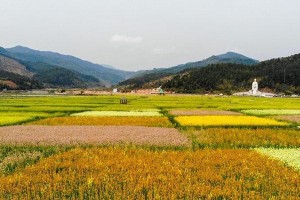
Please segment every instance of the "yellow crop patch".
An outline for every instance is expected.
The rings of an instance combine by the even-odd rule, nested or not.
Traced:
[[[186,126],[286,126],[290,124],[283,122],[279,122],[273,119],[255,117],[253,116],[180,116],[175,118],[181,125]]]

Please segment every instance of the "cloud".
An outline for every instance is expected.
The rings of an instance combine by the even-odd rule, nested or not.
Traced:
[[[122,43],[138,43],[142,42],[143,38],[140,36],[133,37],[125,35],[116,34],[112,36],[110,40],[111,42]]]
[[[175,47],[170,47],[172,48],[154,48],[153,51],[154,54],[161,55],[169,54],[173,53],[176,49]]]

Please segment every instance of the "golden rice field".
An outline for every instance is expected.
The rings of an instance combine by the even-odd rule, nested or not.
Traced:
[[[208,129],[204,129],[198,130],[190,129],[186,131],[187,136],[193,140],[194,147],[199,148],[245,148],[266,147],[287,148],[296,147],[300,147],[300,130],[278,129],[250,129],[228,128],[229,129],[221,128],[210,128]]]
[[[280,122],[273,119],[265,118],[261,118],[253,116],[179,116],[175,118],[182,126],[288,126],[289,124],[285,122]]]
[[[82,112],[73,114],[70,116],[94,116],[92,117],[101,116],[121,116],[125,117],[140,116],[161,116],[161,114],[157,111],[85,111],[87,112]]]
[[[112,148],[95,148],[85,149],[77,148],[67,152],[44,159],[34,165],[28,167],[24,170],[5,177],[0,177],[0,197],[14,199],[22,198],[33,199],[159,199],[298,199],[300,192],[300,174],[285,167],[277,161],[266,159],[254,151],[244,150],[199,150],[194,152],[190,151],[152,151],[140,149],[124,149]]]
[[[160,127],[172,127],[172,125],[168,119],[167,117],[108,117],[104,116],[100,117],[87,117],[81,116],[83,117],[57,117],[44,119],[28,123],[34,125],[49,125],[53,126],[62,125],[85,125],[104,126],[109,125],[124,126],[126,125],[135,126]]]

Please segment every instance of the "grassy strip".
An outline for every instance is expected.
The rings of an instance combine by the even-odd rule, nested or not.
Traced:
[[[168,110],[165,109],[161,107],[159,109],[161,114],[164,116],[166,116],[172,124],[174,128],[181,129],[179,130],[184,130],[187,128],[183,126],[175,120],[175,118],[176,116],[169,113]]]

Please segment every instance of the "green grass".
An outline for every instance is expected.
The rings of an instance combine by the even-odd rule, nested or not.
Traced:
[[[264,116],[275,115],[300,115],[300,110],[283,109],[270,109],[260,110],[256,109],[253,109],[249,110],[241,110],[242,113],[252,115]]]
[[[245,110],[262,110],[271,109],[300,110],[300,99],[294,98],[267,98],[245,97],[217,97],[188,95],[184,96],[179,95],[161,96],[151,95],[147,96],[129,95],[103,95],[101,96],[49,96],[45,97],[21,96],[0,96],[0,117],[2,118],[9,115],[6,113],[13,113],[17,116],[25,117],[27,112],[29,120],[32,117],[50,117],[58,113],[62,116],[67,116],[74,113],[89,111],[130,111],[151,110],[164,109],[162,110],[181,109],[205,109],[228,110],[238,111]],[[119,101],[123,96],[129,100],[127,105],[120,104]],[[21,122],[24,120],[17,120],[16,123]],[[10,123],[1,123],[4,124],[11,124]],[[35,112],[34,116],[31,115]]]
[[[37,162],[42,159],[58,153],[64,152],[74,147],[60,146],[23,146],[1,145],[0,143],[0,177],[9,175],[20,169],[22,169]]]

